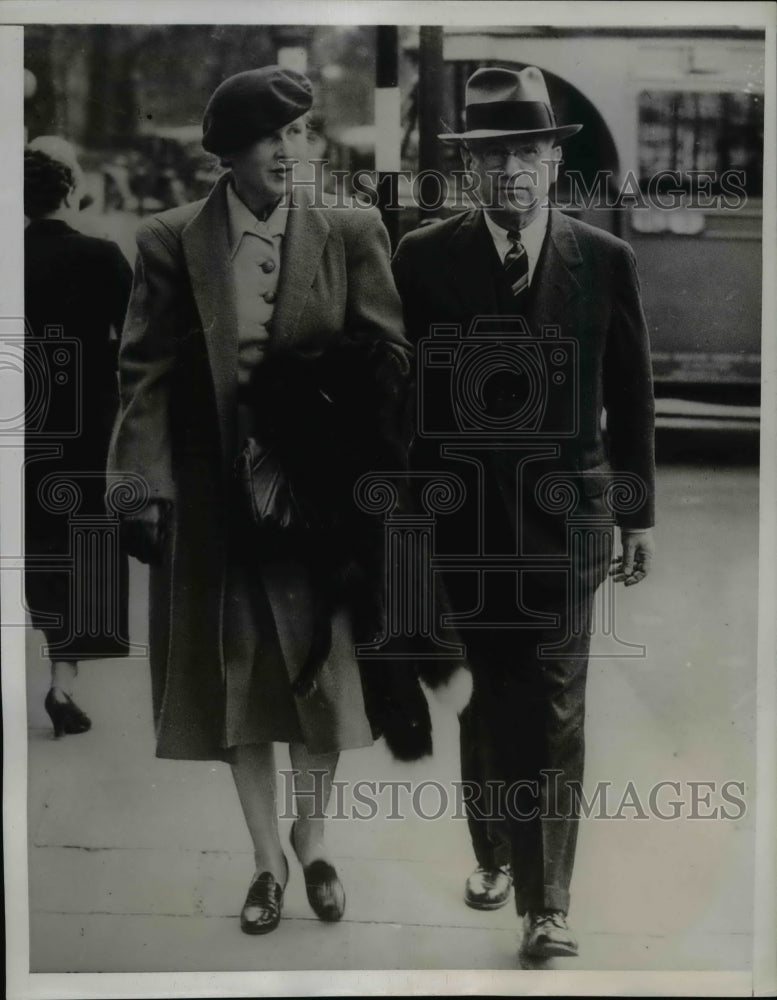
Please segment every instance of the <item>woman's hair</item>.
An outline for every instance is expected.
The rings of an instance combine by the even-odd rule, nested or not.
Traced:
[[[299,117],[303,122],[309,142],[311,142],[317,131],[313,123],[317,120],[314,112],[309,110]],[[232,167],[232,157],[244,150],[236,149],[230,153],[226,153],[219,156],[219,163],[221,167],[228,168]],[[243,148],[250,148],[253,143]]]
[[[76,181],[74,170],[64,163],[51,157],[46,152],[27,148],[24,154],[24,213],[30,219],[38,219],[50,214],[58,209],[67,195],[74,188]]]

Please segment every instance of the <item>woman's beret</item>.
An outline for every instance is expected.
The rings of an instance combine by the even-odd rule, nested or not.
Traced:
[[[310,109],[313,99],[312,84],[306,76],[293,70],[274,65],[239,73],[224,80],[211,96],[204,113],[202,146],[209,152],[219,155],[224,155],[244,149],[259,139],[294,121]]]

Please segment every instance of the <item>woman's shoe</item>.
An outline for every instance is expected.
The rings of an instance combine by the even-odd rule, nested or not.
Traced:
[[[320,920],[328,922],[337,922],[343,917],[345,906],[345,892],[334,867],[322,859],[318,859],[303,868],[303,872],[308,900],[311,907]],[[290,841],[295,853],[299,859],[295,841],[296,820],[290,829]]]
[[[241,930],[247,934],[257,935],[269,933],[277,927],[280,921],[285,887],[288,881],[288,862],[284,855],[284,861],[286,868],[286,882],[282,887],[268,870],[254,877],[250,886],[240,914]]]
[[[91,721],[88,717],[75,703],[69,695],[65,695],[66,701],[62,702],[56,700],[52,689],[50,688],[45,698],[44,705],[54,727],[54,734],[57,739],[65,734],[79,734],[88,731],[91,727]]]

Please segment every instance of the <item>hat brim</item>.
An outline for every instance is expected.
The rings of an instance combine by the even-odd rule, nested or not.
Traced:
[[[583,128],[583,124],[572,124],[548,129],[530,130],[503,130],[481,129],[472,130],[460,133],[450,133],[438,134],[437,138],[444,141],[478,140],[512,136],[551,138],[561,140],[569,137],[579,132]]]

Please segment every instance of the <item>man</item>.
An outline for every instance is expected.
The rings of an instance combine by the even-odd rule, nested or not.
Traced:
[[[482,792],[468,803],[468,820],[478,867],[466,882],[465,903],[478,909],[493,909],[505,904],[514,878],[516,910],[523,919],[522,956],[535,960],[577,955],[578,946],[567,919],[577,828],[575,784],[583,779],[584,696],[593,598],[610,567],[613,488],[619,484],[630,497],[616,512],[623,554],[612,566],[614,580],[631,586],[646,577],[653,552],[653,402],[649,348],[633,254],[627,243],[549,208],[546,200],[561,158],[560,142],[583,126],[557,126],[542,73],[533,66],[517,71],[494,67],[476,71],[466,84],[466,130],[439,138],[460,143],[464,165],[476,183],[480,207],[408,234],[398,245],[393,265],[410,339],[422,343],[418,353],[419,433],[414,449],[416,467],[451,469],[467,484],[467,503],[453,518],[438,523],[438,553],[447,558],[445,584],[473,667],[474,697],[461,717],[462,778]],[[478,572],[478,559],[497,569],[502,571]],[[500,782],[509,800],[494,801],[498,786]],[[441,371],[449,377],[450,393],[441,388]],[[445,436],[445,407],[453,412]],[[606,410],[606,445],[601,410]]]

